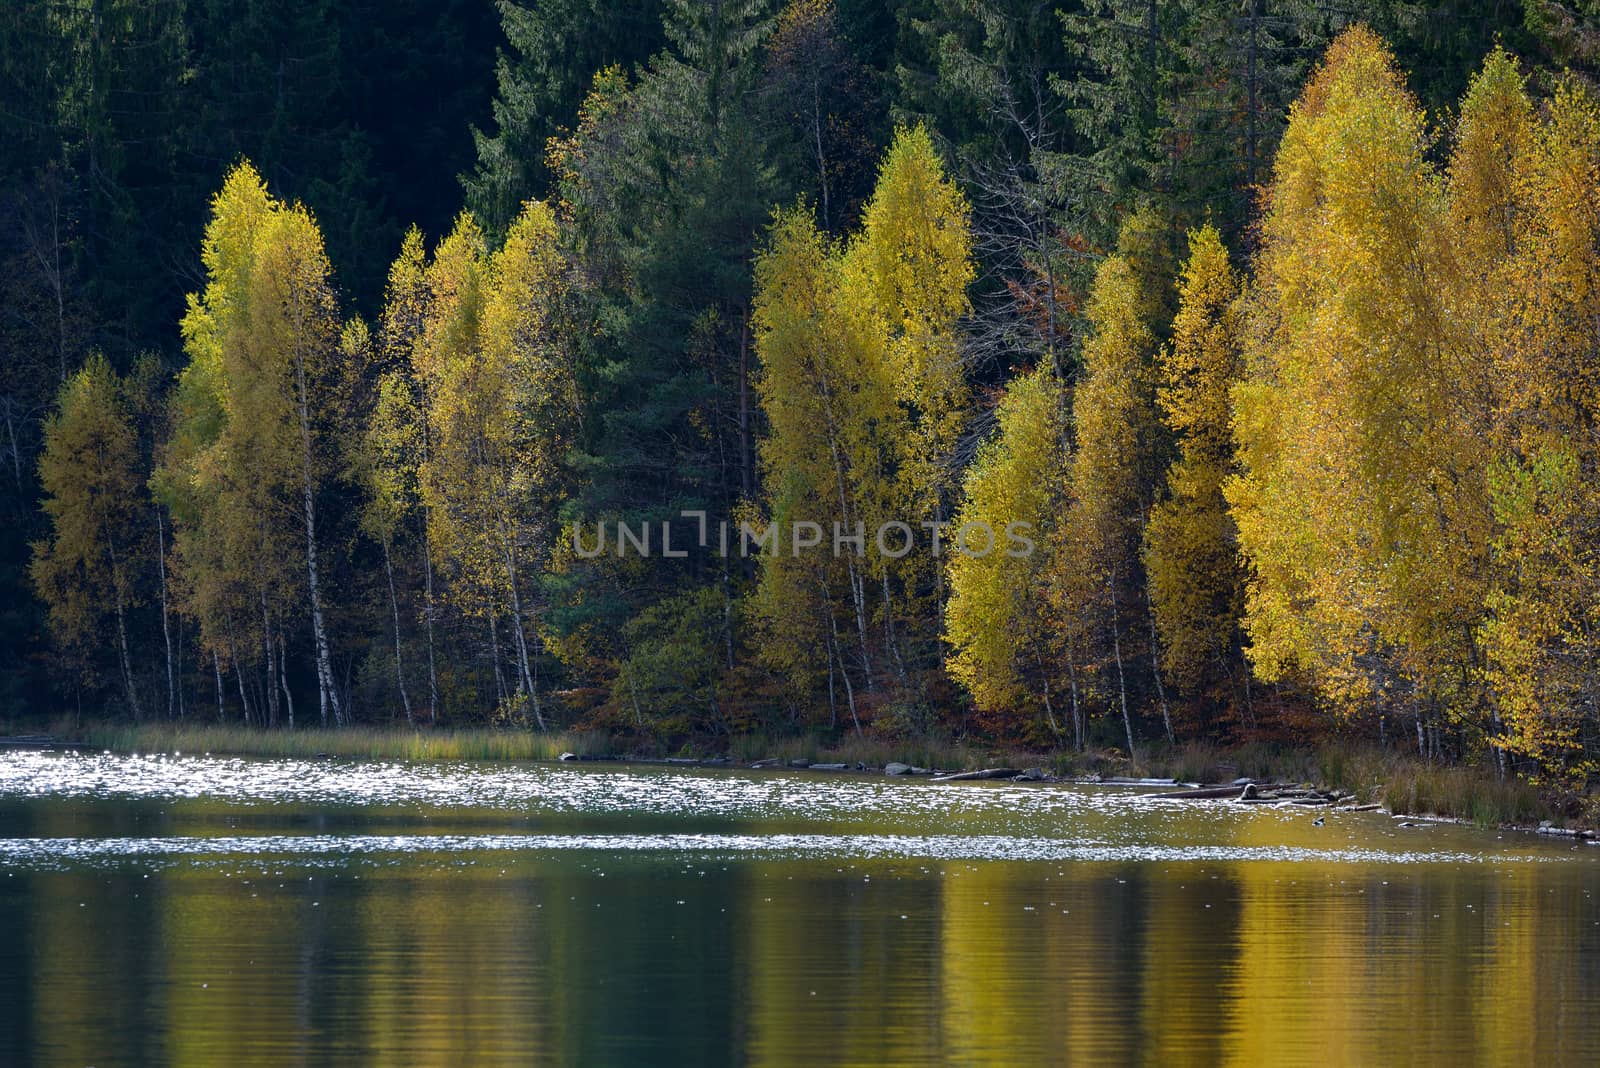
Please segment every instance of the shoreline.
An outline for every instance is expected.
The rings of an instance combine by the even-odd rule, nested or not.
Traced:
[[[1381,809],[1393,816],[1464,823],[1480,827],[1589,839],[1600,829],[1559,809],[1549,797],[1521,779],[1497,780],[1491,769],[1427,764],[1412,756],[1368,745],[1335,742],[1315,747],[1273,747],[1257,743],[1225,748],[1196,743],[1171,748],[1153,744],[1132,762],[1118,751],[1039,751],[940,739],[881,740],[844,736],[830,746],[817,737],[735,737],[724,752],[665,754],[654,741],[604,733],[432,728],[418,726],[284,729],[171,723],[75,726],[60,721],[47,725],[0,725],[0,753],[13,748],[99,750],[123,753],[199,753],[258,758],[610,763],[752,771],[775,769],[951,782],[1011,780],[1016,782],[1166,788],[1180,799],[1185,789],[1202,788],[1191,799],[1233,803],[1248,781],[1263,791],[1291,791],[1291,796],[1250,800],[1243,803],[1299,803],[1308,807]]]

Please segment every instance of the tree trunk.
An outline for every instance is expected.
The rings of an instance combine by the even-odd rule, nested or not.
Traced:
[[[306,535],[308,592],[319,690],[319,707],[323,726],[327,725],[330,709],[335,723],[342,725],[344,719],[331,664],[330,644],[324,619],[317,548],[315,494],[312,467],[313,462],[308,387],[304,353],[297,351],[295,363],[303,482],[302,486],[303,516]]]
[[[830,194],[826,168],[826,159],[822,139],[823,122],[820,103],[820,74],[814,70],[811,82],[813,115],[812,120],[815,152],[818,169],[821,201],[822,227],[824,231],[831,231],[830,210]]]
[[[247,726],[251,721],[251,711],[243,676],[243,670],[237,652],[237,647],[234,639],[230,613],[228,619],[228,637],[230,649],[230,656],[241,700],[242,714],[242,720]]]
[[[518,588],[516,558],[503,529],[500,534],[502,546],[502,555],[506,568],[513,616],[514,634],[514,645],[517,652],[521,686],[529,696],[537,725],[540,731],[547,729],[542,714],[525,631],[521,600]]]
[[[130,709],[135,720],[143,719],[131,670],[131,659],[127,638],[125,615],[125,602],[118,556],[114,542],[108,535],[105,545],[112,578],[115,600],[115,612],[117,623],[119,656]]]
[[[219,723],[225,722],[225,709],[223,680],[220,665],[220,658],[217,652],[213,647],[213,662],[215,677],[218,718]]]
[[[282,689],[287,717],[287,723],[290,730],[295,728],[295,712],[292,691],[288,683],[286,668],[286,656],[283,636],[280,630],[278,637],[278,654],[277,659],[279,671],[279,679]]]
[[[263,629],[263,648],[265,656],[265,677],[264,696],[266,708],[267,726],[276,727],[279,716],[279,685],[276,647],[264,587],[260,592]]]
[[[859,738],[863,735],[858,716],[853,693],[853,687],[846,668],[841,659],[840,665],[841,673],[846,690],[848,706],[851,714],[855,732]],[[828,610],[828,617],[831,629],[832,643],[836,651],[839,644],[837,624],[832,612]]]
[[[1147,613],[1150,632],[1150,647],[1153,676],[1162,713],[1165,730],[1169,745],[1175,745],[1175,739],[1170,720],[1169,708],[1161,675],[1157,629],[1152,607],[1146,597]]]
[[[498,703],[503,707],[508,697],[502,670],[495,607],[492,602],[488,605],[487,618],[491,643],[491,653],[494,676],[497,688]]]
[[[1050,688],[1048,672],[1042,659],[1035,649],[1036,657],[1036,662],[1040,671],[1043,703],[1047,714],[1047,720],[1053,735],[1059,740],[1061,730],[1054,714]]]
[[[1111,605],[1110,617],[1114,644],[1114,654],[1118,678],[1121,713],[1125,728],[1130,764],[1135,760],[1135,748],[1128,703],[1124,667],[1120,644],[1120,628],[1117,617],[1118,609],[1115,588],[1115,577],[1114,572],[1108,582]]]
[[[177,698],[174,664],[174,649],[169,619],[167,580],[165,566],[164,525],[159,507],[155,510],[158,539],[158,565],[161,618],[163,635],[165,643],[168,702],[168,718],[172,718],[176,712]]]
[[[887,561],[882,561],[881,581],[885,624],[886,641],[895,664],[897,677],[903,687],[907,681],[907,674],[898,644],[896,629],[894,625],[894,617],[888,572]]]
[[[425,576],[425,600],[424,613],[426,634],[429,683],[429,714],[430,722],[437,723],[437,712],[439,704],[439,696],[436,670],[434,628],[435,600],[430,548],[427,537],[425,524],[423,544],[424,572]]]
[[[1076,677],[1075,658],[1072,654],[1070,639],[1067,644],[1067,660],[1069,672],[1069,681],[1075,738],[1075,749],[1081,753],[1085,748],[1085,733],[1080,704],[1079,691]]]
[[[142,715],[131,670],[131,663],[125,621],[124,599],[120,587],[116,591],[116,613],[121,664],[130,707],[135,721],[142,719]]]
[[[414,718],[405,684],[402,657],[401,624],[391,556],[390,539],[387,534],[381,539],[382,543],[386,575],[391,604],[396,664],[396,682],[408,725],[414,725]]]

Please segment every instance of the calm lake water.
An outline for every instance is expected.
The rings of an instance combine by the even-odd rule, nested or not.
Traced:
[[[841,775],[525,765],[385,764],[7,753],[0,764],[0,1065],[486,1064],[1158,1064],[1600,1064],[1600,847],[1445,825],[1406,827],[1378,813],[1334,813],[1318,828],[1310,811],[1157,800],[1132,789],[910,782]]]

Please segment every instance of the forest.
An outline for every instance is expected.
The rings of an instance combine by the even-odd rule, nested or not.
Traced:
[[[237,5],[215,0],[14,0],[0,15],[0,440],[0,717],[67,710],[84,719],[228,723],[283,730],[355,724],[605,730],[671,747],[751,736],[983,737],[1063,750],[1351,736],[1582,791],[1600,759],[1600,10],[1594,0],[1451,2],[1260,0],[918,0],[326,1]],[[832,533],[816,551],[715,552],[715,533],[802,522]],[[1019,524],[1031,552],[900,551],[900,531],[939,536]],[[656,532],[656,552],[621,552],[623,530]]]

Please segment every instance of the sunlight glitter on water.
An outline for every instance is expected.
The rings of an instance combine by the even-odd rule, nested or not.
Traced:
[[[639,835],[263,835],[201,837],[0,839],[0,865],[39,868],[108,861],[249,856],[253,857],[306,859],[324,856],[375,858],[422,853],[533,853],[562,851],[687,854],[702,858],[765,856],[803,858],[1130,862],[1137,861],[1262,861],[1367,864],[1540,862],[1553,858],[1534,856],[1497,856],[1458,852],[1420,852],[1365,849],[1321,849],[1285,846],[1131,846],[1094,842],[989,836],[643,834]]]

